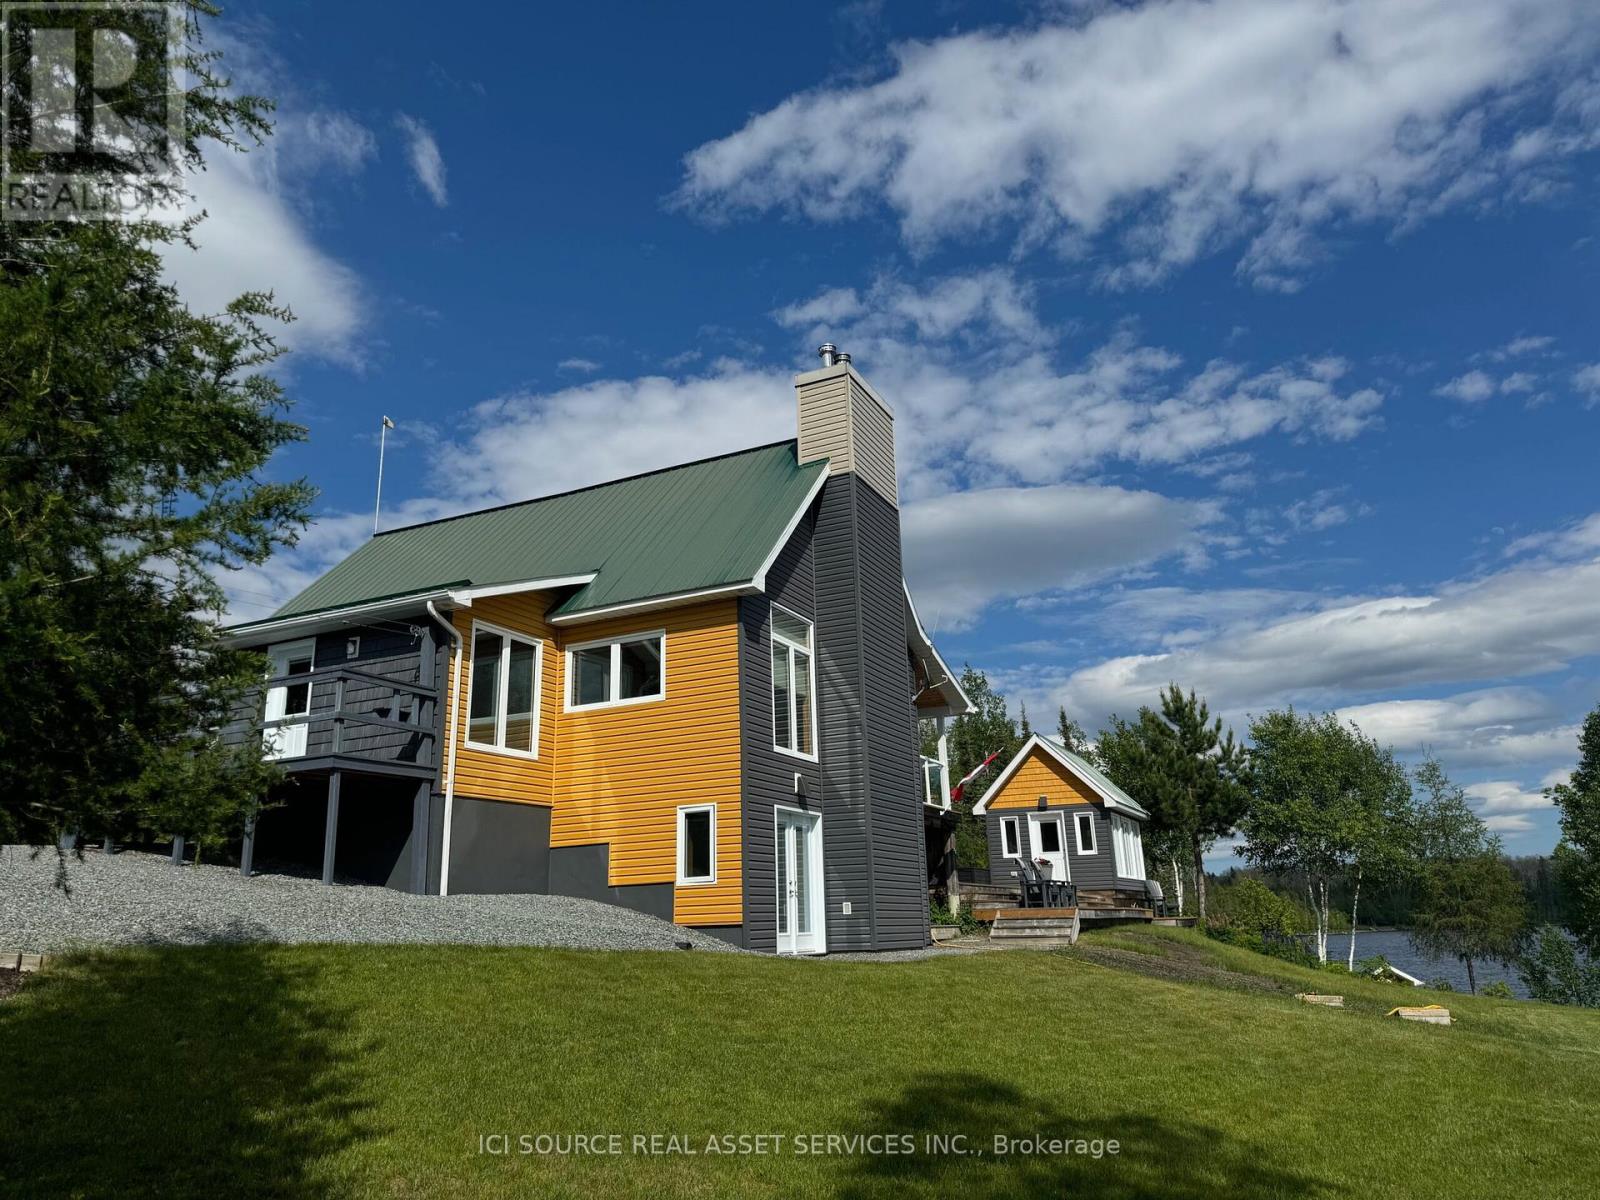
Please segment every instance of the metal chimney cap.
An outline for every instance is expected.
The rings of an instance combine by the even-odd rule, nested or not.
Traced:
[[[832,343],[825,343],[819,347],[817,352],[825,367],[831,367],[837,363],[839,354],[837,347]]]
[[[837,361],[841,364],[849,364],[853,361],[851,355],[847,352],[841,351],[837,353]]]

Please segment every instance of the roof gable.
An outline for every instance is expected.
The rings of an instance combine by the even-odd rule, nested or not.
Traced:
[[[378,534],[282,607],[273,619],[339,608],[379,598],[420,593],[448,585],[483,587],[532,579],[593,575],[555,609],[554,616],[577,616],[632,603],[757,581],[826,476],[827,460],[798,465],[792,440],[568,492]]]
[[[997,777],[973,811],[975,815],[982,815],[988,811],[990,800],[998,795],[1031,754],[1037,752],[1048,756],[1078,779],[1107,807],[1141,819],[1148,819],[1149,813],[1100,771],[1080,756],[1067,750],[1046,736],[1034,733]]]

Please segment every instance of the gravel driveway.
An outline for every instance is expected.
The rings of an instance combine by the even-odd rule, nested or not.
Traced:
[[[0,947],[40,953],[105,944],[193,944],[224,941],[307,943],[438,943],[614,949],[673,950],[675,941],[688,940],[696,949],[733,950],[719,939],[620,907],[560,896],[512,895],[415,896],[381,887],[354,885],[325,886],[318,880],[266,873],[245,880],[234,867],[174,865],[164,856],[128,851],[111,856],[93,850],[81,861],[68,856],[69,896],[55,886],[57,855],[49,848],[34,858],[29,847],[0,847]]]

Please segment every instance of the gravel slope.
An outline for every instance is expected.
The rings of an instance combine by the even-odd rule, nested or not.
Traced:
[[[419,897],[380,887],[353,885],[323,886],[320,881],[280,875],[259,875],[246,881],[232,866],[173,866],[165,856],[129,851],[110,856],[91,850],[82,861],[68,856],[69,896],[55,886],[57,857],[49,848],[35,857],[29,847],[0,847],[0,948],[45,952],[107,944],[193,944],[222,941],[257,941],[299,943],[438,943],[614,949],[674,949],[674,941],[687,940],[697,949],[733,950],[719,939],[630,910],[569,897],[525,895]]]

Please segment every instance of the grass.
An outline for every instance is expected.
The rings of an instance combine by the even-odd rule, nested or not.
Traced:
[[[1379,983],[1305,970],[1177,930],[1107,931],[1085,937],[1081,953],[1012,952],[909,963],[832,963],[702,954],[619,954],[439,947],[225,947],[114,952],[65,960],[0,1006],[0,1192],[22,1196],[853,1196],[857,1197],[1077,1195],[1173,1198],[1283,1196],[1590,1196],[1600,1139],[1600,1014],[1458,996],[1444,998],[1460,1023],[1445,1029],[1381,1019],[1380,1013],[1412,993]],[[710,1134],[869,1134],[964,1134],[982,1156],[821,1154],[706,1155]],[[701,1154],[482,1155],[480,1135],[609,1133],[678,1135]],[[1119,1140],[1119,1155],[994,1155],[995,1133]],[[1192,978],[1161,978],[1088,960],[1121,947],[1148,969],[1181,970]],[[1290,992],[1343,991],[1345,1012],[1303,1006]]]

